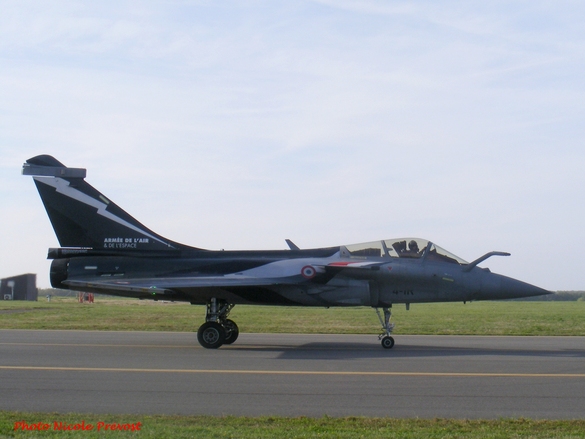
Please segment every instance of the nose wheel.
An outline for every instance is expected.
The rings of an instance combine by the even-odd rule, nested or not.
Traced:
[[[384,336],[383,338],[382,336],[381,343],[382,347],[386,349],[390,349],[394,346],[395,342],[393,337],[391,336]]]

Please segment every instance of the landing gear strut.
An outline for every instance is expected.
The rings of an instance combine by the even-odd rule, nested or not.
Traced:
[[[391,349],[395,343],[394,338],[390,335],[393,330],[395,325],[390,323],[391,313],[390,307],[384,307],[382,308],[384,315],[383,319],[378,307],[374,307],[382,326],[382,333],[377,337],[381,342],[382,347],[386,349]]]
[[[239,334],[239,329],[235,322],[227,318],[234,305],[220,299],[212,298],[207,304],[205,323],[199,327],[197,335],[198,341],[204,348],[211,349],[216,349],[220,347],[224,344],[231,344],[235,342]]]

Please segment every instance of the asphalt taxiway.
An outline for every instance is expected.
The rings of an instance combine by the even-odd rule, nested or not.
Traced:
[[[55,412],[142,414],[174,414],[320,416],[343,416],[484,418],[517,417],[556,419],[585,419],[585,337],[533,337],[395,336],[396,344],[392,350],[383,350],[375,335],[241,334],[236,344],[208,351],[198,346],[195,333],[0,330],[0,410]]]

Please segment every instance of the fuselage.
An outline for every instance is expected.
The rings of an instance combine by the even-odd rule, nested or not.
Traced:
[[[70,254],[53,251],[55,258],[51,270],[51,279],[53,287],[76,289],[116,295],[158,300],[186,301],[195,304],[206,304],[212,297],[236,304],[328,306],[390,306],[395,303],[447,302],[506,299],[546,294],[546,290],[497,274],[476,266],[469,269],[469,264],[426,241],[417,240],[427,246],[416,254],[392,254],[387,245],[397,241],[386,241],[377,252],[375,243],[307,250],[245,251],[218,251],[198,250],[163,252],[154,256],[146,252],[137,252],[132,256],[122,256],[115,253],[84,251]],[[233,284],[189,286],[189,279],[205,280],[206,278],[234,280]],[[142,281],[152,286],[148,289],[123,289],[123,285]],[[105,281],[115,284],[116,288],[106,291],[101,287],[93,289],[92,283],[100,284]],[[235,282],[240,279],[272,279],[269,283]],[[84,287],[78,287],[69,281],[80,281]],[[156,289],[158,284],[167,285],[165,290]]]

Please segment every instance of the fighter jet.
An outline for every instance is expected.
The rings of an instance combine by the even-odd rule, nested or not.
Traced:
[[[391,311],[392,305],[430,302],[447,302],[508,299],[549,294],[547,290],[494,273],[477,265],[492,256],[509,256],[503,252],[490,252],[471,262],[459,258],[430,241],[417,238],[388,239],[365,243],[303,250],[287,239],[289,250],[217,251],[188,246],[168,239],[150,230],[85,181],[86,169],[69,168],[51,156],[41,155],[30,159],[23,165],[23,175],[32,175],[61,247],[49,249],[51,286],[57,288],[145,299],[186,302],[206,306],[205,322],[198,328],[197,339],[204,348],[215,349],[235,342],[239,334],[237,323],[227,317],[236,304],[327,307],[369,306],[375,309],[382,327],[379,339],[384,348],[391,349],[394,345]]]

